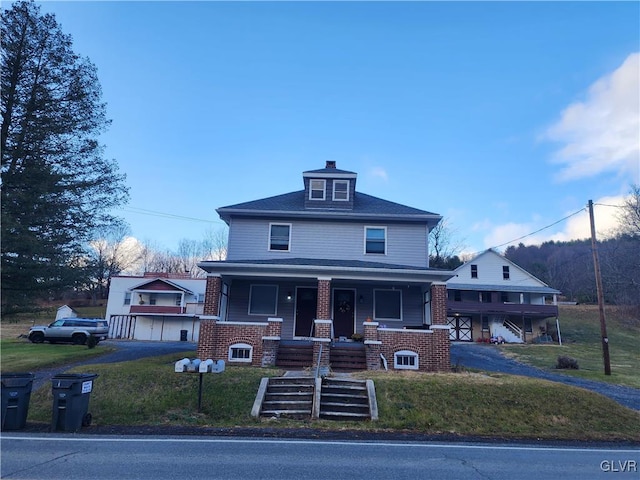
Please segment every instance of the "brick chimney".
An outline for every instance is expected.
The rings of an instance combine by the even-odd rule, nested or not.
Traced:
[[[336,169],[336,161],[327,160],[326,163],[326,167],[324,168],[331,169]]]

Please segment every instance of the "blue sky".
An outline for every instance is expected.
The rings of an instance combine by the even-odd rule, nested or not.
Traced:
[[[640,40],[640,5],[636,2],[401,2],[40,2],[73,37],[75,51],[90,58],[97,68],[112,125],[102,139],[108,156],[117,160],[131,190],[130,204],[118,213],[130,223],[134,238],[174,250],[181,238],[202,239],[206,230],[222,228],[215,208],[302,189],[302,171],[324,167],[325,160],[335,160],[339,168],[358,172],[358,191],[444,215],[471,252],[481,251],[538,230],[584,207],[589,199],[608,205],[618,204],[632,182],[639,183],[640,148],[638,83]],[[525,243],[587,237],[588,219],[584,212],[526,239]],[[599,235],[612,224],[615,207],[596,208]]]

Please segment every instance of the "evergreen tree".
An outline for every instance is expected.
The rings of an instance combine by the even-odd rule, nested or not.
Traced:
[[[63,33],[54,16],[41,14],[39,5],[21,0],[2,12],[1,112],[2,116],[0,147],[2,154],[1,166],[2,304],[3,312],[28,304],[37,299],[82,282],[86,273],[81,260],[88,239],[97,227],[112,224],[116,219],[109,215],[109,210],[126,202],[128,191],[114,161],[105,158],[98,137],[108,125],[95,65],[73,52],[71,36]]]

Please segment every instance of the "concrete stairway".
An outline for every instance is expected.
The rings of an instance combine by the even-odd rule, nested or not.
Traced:
[[[375,390],[373,390],[373,382],[369,380],[359,380],[325,377],[322,382],[320,397],[319,417],[323,419],[341,420],[346,421],[356,420],[377,419],[377,406],[372,413],[372,403],[376,406],[375,397]],[[372,390],[373,399],[369,398]]]
[[[312,413],[315,385],[315,379],[311,377],[280,377],[276,378],[263,378],[252,414],[251,415],[272,418],[283,418],[306,419],[311,417]]]

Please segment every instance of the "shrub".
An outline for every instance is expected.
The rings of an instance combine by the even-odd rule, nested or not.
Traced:
[[[578,363],[576,359],[569,357],[563,356],[559,356],[557,359],[556,369],[579,369]]]

